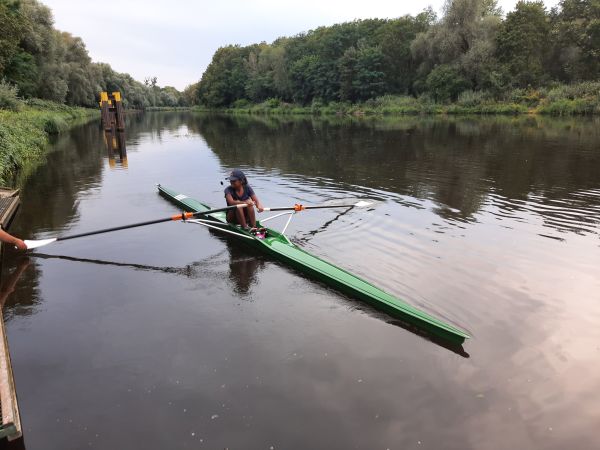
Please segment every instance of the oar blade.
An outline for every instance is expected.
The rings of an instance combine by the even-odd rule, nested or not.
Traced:
[[[56,241],[58,239],[54,238],[50,238],[52,239],[34,240],[24,240],[25,245],[26,245],[28,250],[29,250],[41,247],[52,243]]]

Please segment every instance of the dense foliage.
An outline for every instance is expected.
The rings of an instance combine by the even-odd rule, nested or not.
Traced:
[[[46,100],[31,99],[20,102],[19,112],[4,110],[0,109],[0,186],[17,185],[19,180],[27,177],[35,167],[43,161],[49,136],[57,134],[67,129],[72,125],[99,116],[99,110],[69,106]]]
[[[100,91],[121,91],[126,106],[137,108],[156,106],[183,106],[191,99],[191,94],[184,95],[172,87],[158,88],[156,78],[147,78],[144,83],[134,80],[130,75],[116,72],[106,63],[92,63],[84,43],[80,38],[54,28],[52,14],[49,8],[34,0],[0,0],[0,80],[3,84],[0,88],[0,108],[6,107],[1,105],[1,98],[10,98],[8,84],[15,86],[18,96],[25,99],[34,97],[72,105],[95,107]],[[5,102],[12,106],[10,99]]]
[[[600,0],[562,0],[557,8],[548,11],[542,1],[521,1],[504,18],[496,0],[447,0],[442,17],[438,19],[429,8],[415,17],[407,16],[389,20],[360,20],[317,29],[288,38],[281,38],[270,44],[263,43],[246,46],[228,46],[218,49],[194,92],[197,103],[210,107],[245,107],[250,103],[270,102],[277,107],[281,102],[308,105],[336,102],[357,103],[387,95],[409,95],[440,103],[459,100],[488,99],[506,100],[521,89],[557,89],[559,85],[600,81]],[[591,95],[598,97],[597,83],[583,84],[587,92],[593,86]]]

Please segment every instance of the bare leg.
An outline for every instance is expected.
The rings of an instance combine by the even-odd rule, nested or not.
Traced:
[[[236,223],[236,218],[235,211],[229,210],[226,214],[226,219],[228,223]]]
[[[246,218],[243,210],[248,208],[237,208],[235,211],[237,222],[240,225],[244,228],[247,226]]]
[[[253,206],[248,206],[250,207],[245,208],[248,215],[248,220],[251,226],[255,228],[256,226],[256,217],[255,210]]]

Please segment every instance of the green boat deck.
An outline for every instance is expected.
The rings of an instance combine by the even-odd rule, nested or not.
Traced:
[[[350,296],[361,300],[405,323],[434,336],[453,343],[460,344],[470,337],[467,332],[434,317],[412,306],[353,274],[326,261],[310,254],[291,242],[284,236],[275,230],[268,228],[267,235],[264,239],[257,239],[251,234],[234,225],[227,225],[222,228],[253,238],[240,240],[311,277],[320,281],[329,286]],[[194,199],[159,185],[158,188],[161,195],[185,211],[194,212],[208,211],[211,207]],[[226,224],[225,213],[221,212],[210,215],[208,219],[221,224]]]

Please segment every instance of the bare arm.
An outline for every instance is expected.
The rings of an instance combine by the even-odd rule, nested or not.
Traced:
[[[259,212],[263,212],[264,208],[262,204],[256,195],[255,194],[250,197],[256,206]]]
[[[20,250],[25,250],[28,248],[27,247],[24,242],[20,239],[13,236],[1,229],[0,230],[0,241],[5,242],[3,243],[11,244],[15,246]]]
[[[245,201],[242,201],[234,200],[230,193],[225,196],[227,204],[227,205],[231,206],[232,205],[242,204],[246,204],[249,202]]]

